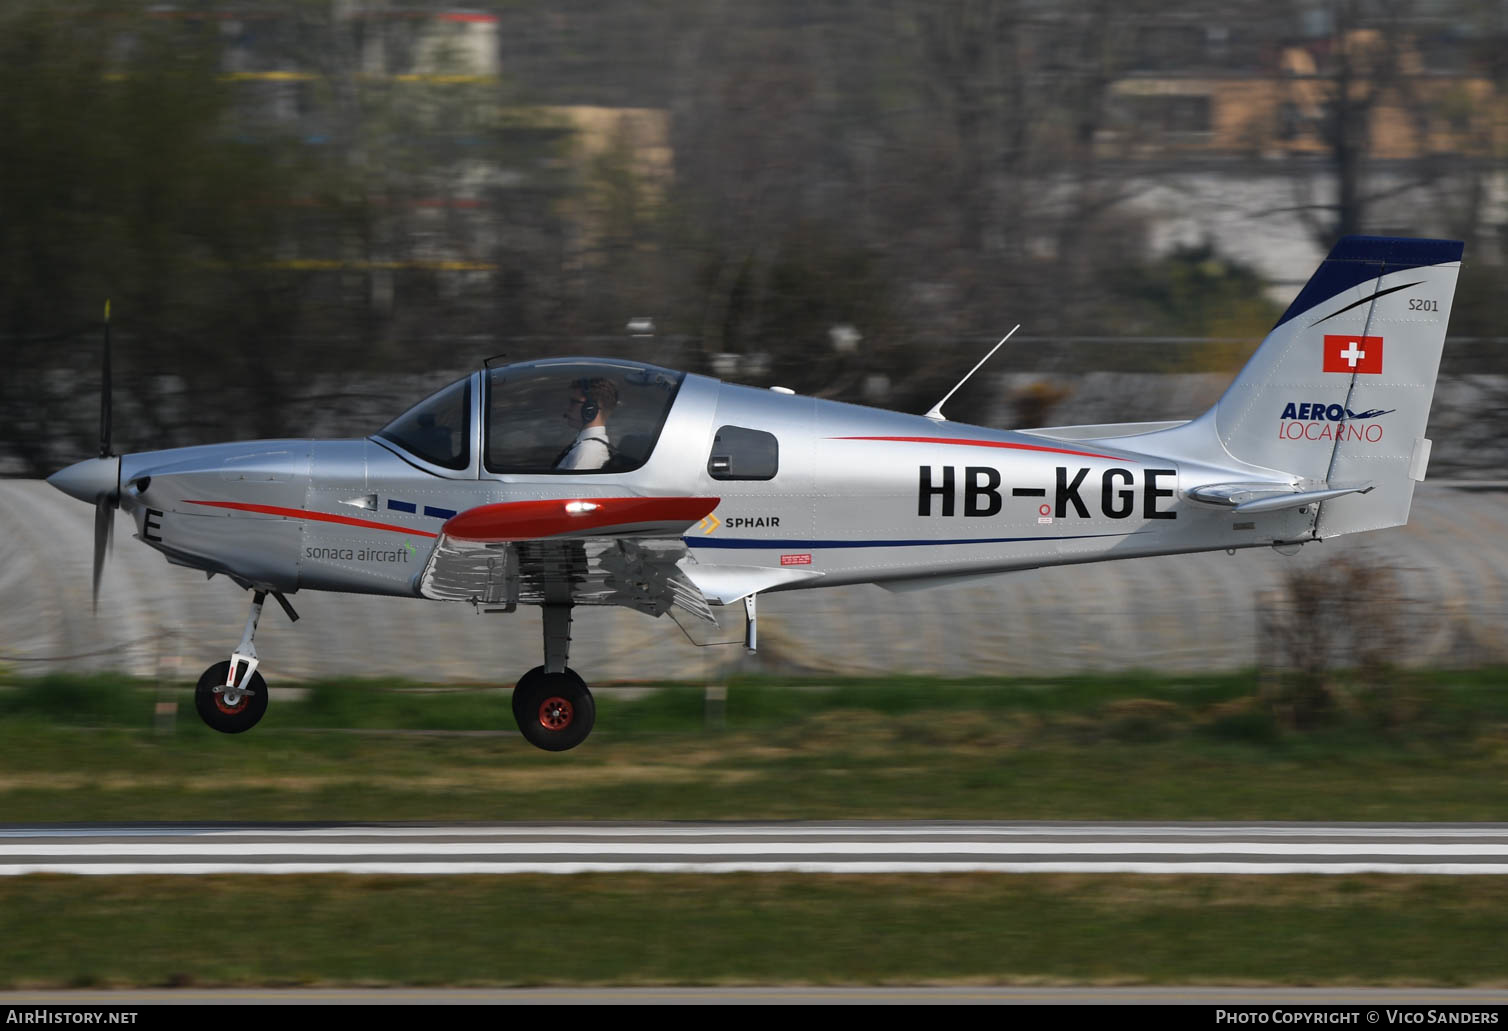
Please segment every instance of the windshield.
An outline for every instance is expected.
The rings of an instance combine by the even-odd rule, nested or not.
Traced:
[[[446,469],[463,470],[470,465],[470,447],[471,379],[469,376],[430,396],[379,431],[378,436],[394,444],[422,460]]]
[[[511,365],[487,373],[487,425],[485,466],[494,473],[572,473],[621,472],[639,468],[649,458],[684,374],[639,363],[614,360],[558,359]]]

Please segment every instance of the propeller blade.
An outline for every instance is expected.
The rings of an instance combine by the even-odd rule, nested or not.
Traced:
[[[95,517],[93,559],[93,599],[94,609],[97,613],[99,588],[105,556],[112,543],[115,505],[109,496],[102,495],[96,500]]]
[[[100,413],[100,457],[111,457],[112,393],[111,353],[110,340],[110,302],[107,298],[104,313],[104,327]]]

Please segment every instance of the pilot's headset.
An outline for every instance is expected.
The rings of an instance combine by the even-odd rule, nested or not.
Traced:
[[[575,381],[573,386],[583,394],[584,398],[580,411],[580,416],[583,427],[592,422],[601,410],[589,390],[590,382],[589,378],[582,378]]]

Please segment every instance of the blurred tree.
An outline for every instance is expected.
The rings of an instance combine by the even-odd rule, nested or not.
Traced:
[[[1326,250],[1338,236],[1368,232],[1426,232],[1463,238],[1474,253],[1504,151],[1502,80],[1494,79],[1506,27],[1502,5],[1474,0],[1444,0],[1425,11],[1407,0],[1337,0],[1320,6],[1289,0],[1284,18],[1262,24],[1270,45],[1280,55],[1274,65],[1284,102],[1272,114],[1279,123],[1266,136],[1284,143],[1298,211],[1317,244]],[[1311,26],[1306,36],[1296,29]]]
[[[668,161],[662,166],[646,157],[663,150],[663,142],[653,130],[664,126],[653,111],[620,112],[615,125],[602,129],[590,144],[578,134],[572,149],[572,165],[580,170],[580,182],[561,201],[563,219],[574,227],[568,246],[564,289],[570,297],[552,331],[559,333],[621,333],[630,319],[646,316],[657,327],[669,313],[664,308],[672,290],[666,248],[669,234],[667,192],[670,187]],[[654,136],[654,142],[639,137]]]
[[[1398,718],[1396,662],[1420,636],[1419,622],[1395,572],[1374,555],[1360,552],[1320,565],[1291,570],[1284,576],[1284,598],[1260,613],[1260,653],[1268,674],[1260,691],[1262,701],[1287,729],[1308,730],[1334,721],[1354,709],[1387,727]]]
[[[1110,84],[1126,62],[1125,30],[1148,4],[1097,2],[1057,9],[1023,0],[976,0],[943,6],[909,0],[883,4],[782,2],[763,5],[697,4],[684,19],[672,105],[676,174],[673,224],[684,286],[681,325],[700,338],[705,352],[769,352],[789,385],[856,400],[875,375],[897,386],[891,401],[902,406],[929,405],[962,372],[955,341],[1022,319],[1037,333],[1076,328],[1108,310],[1104,273],[1144,247],[1138,220],[1126,212],[1127,182],[1094,162]],[[827,340],[832,324],[851,324],[863,339],[851,358],[837,360]],[[798,310],[811,316],[803,327],[792,322]],[[860,291],[884,301],[857,303]],[[792,264],[793,243],[806,252]]]
[[[140,448],[223,438],[306,433],[328,404],[346,400],[345,373],[374,367],[465,366],[494,349],[485,341],[458,355],[455,338],[540,329],[569,304],[559,196],[579,185],[558,164],[570,130],[553,114],[509,106],[477,18],[414,14],[375,3],[254,8],[229,19],[214,11],[48,4],[36,0],[0,9],[0,224],[0,327],[11,362],[0,391],[0,446],[28,473],[47,473],[91,446],[99,310],[112,297],[116,319],[117,447]],[[90,332],[67,338],[78,353],[62,358],[55,340],[85,325]]]
[[[1196,349],[1191,360],[1181,352],[1176,360],[1149,360],[1148,371],[1235,371],[1282,315],[1283,308],[1265,296],[1261,277],[1252,269],[1221,257],[1209,242],[1196,246],[1180,247],[1161,260],[1123,266],[1109,277],[1115,329],[1127,335],[1161,334],[1226,342]]]
[[[106,298],[112,298],[122,346],[117,349],[117,447],[140,447],[202,435],[209,428],[282,434],[282,405],[294,383],[318,362],[296,338],[328,317],[309,278],[275,267],[295,232],[298,211],[287,198],[321,196],[332,187],[330,173],[308,149],[237,140],[228,119],[232,90],[219,71],[213,24],[164,18],[124,17],[103,8],[62,8],[41,4],[7,8],[0,32],[0,192],[0,323],[9,337],[10,371],[3,380],[0,431],[32,473],[49,472],[65,459],[89,452],[93,427],[72,417],[77,406],[92,410],[97,334],[72,337],[66,348],[28,344],[27,339],[59,335],[94,322]]]

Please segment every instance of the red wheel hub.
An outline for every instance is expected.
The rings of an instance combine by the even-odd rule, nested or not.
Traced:
[[[570,726],[574,718],[574,709],[571,702],[563,697],[553,696],[542,702],[539,708],[538,716],[540,724],[545,728],[552,731],[562,731]]]
[[[234,705],[227,704],[224,699],[223,694],[217,692],[214,696],[214,701],[217,709],[224,714],[233,715],[237,714],[245,708],[248,696],[247,694],[243,692],[238,702]]]

